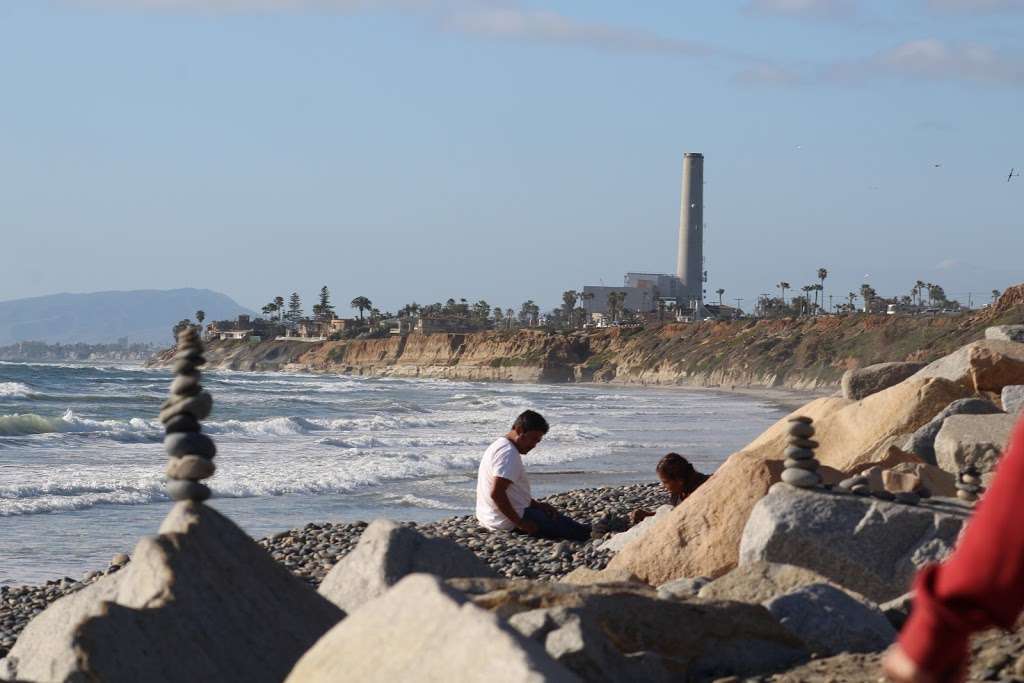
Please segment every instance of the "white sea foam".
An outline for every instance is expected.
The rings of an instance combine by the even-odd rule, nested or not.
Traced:
[[[36,396],[37,392],[27,385],[19,382],[0,382],[0,398],[30,398]]]

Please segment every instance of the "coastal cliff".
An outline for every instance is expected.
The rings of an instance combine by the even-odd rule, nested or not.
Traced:
[[[712,387],[766,387],[813,389],[836,386],[845,370],[888,361],[932,361],[981,336],[989,325],[1024,323],[1024,284],[1007,290],[996,304],[980,311],[956,315],[922,316],[856,315],[671,324],[642,329],[616,328],[568,332],[552,332],[532,329],[455,334],[413,335],[380,339],[317,342],[271,341],[256,343],[226,340],[208,345],[209,368],[255,371],[287,371],[511,382],[595,382]],[[173,349],[156,355],[150,364],[156,366],[168,363]]]

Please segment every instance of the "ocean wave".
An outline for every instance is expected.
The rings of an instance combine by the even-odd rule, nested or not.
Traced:
[[[399,496],[392,496],[385,499],[388,503],[402,507],[412,507],[424,509],[449,510],[457,510],[461,508],[435,499],[422,497],[410,494]]]
[[[38,395],[31,387],[19,382],[0,382],[0,398],[32,398]]]
[[[121,440],[148,440],[159,437],[161,429],[158,422],[134,418],[127,420],[94,420],[77,416],[69,408],[62,417],[48,417],[30,413],[7,415],[0,415],[0,436],[22,436],[55,433],[94,433]]]

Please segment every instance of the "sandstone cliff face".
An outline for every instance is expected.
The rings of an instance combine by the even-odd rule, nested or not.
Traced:
[[[932,361],[981,336],[988,325],[1024,323],[1024,285],[1009,289],[996,305],[977,313],[952,316],[824,316],[800,320],[784,319],[670,324],[644,329],[612,328],[582,332],[550,332],[542,330],[421,335],[376,339],[320,342],[272,341],[259,343],[217,342],[210,344],[207,354],[212,368],[243,370],[275,370],[509,382],[609,382],[633,384],[739,387],[755,386],[809,389],[837,386],[845,370],[888,361]],[[153,359],[154,366],[168,361],[167,352]]]

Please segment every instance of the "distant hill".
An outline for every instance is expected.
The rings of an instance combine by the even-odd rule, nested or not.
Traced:
[[[59,294],[0,302],[0,346],[23,341],[40,341],[50,343],[112,343],[125,338],[130,342],[169,344],[172,339],[171,328],[181,319],[192,318],[197,310],[204,310],[207,321],[233,318],[240,314],[254,314],[226,295],[206,289],[185,288],[172,290],[145,290],[100,292],[81,294]]]

